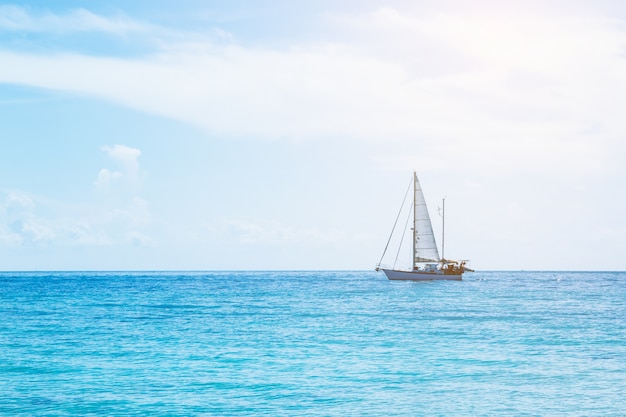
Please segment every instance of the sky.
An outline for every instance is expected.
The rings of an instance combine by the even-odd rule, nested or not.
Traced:
[[[476,270],[626,270],[626,3],[619,1],[472,1],[381,0],[293,2],[284,0],[182,1],[53,0],[44,2],[0,3],[0,270],[248,270],[373,269],[379,261],[414,169],[420,177],[437,236],[442,232],[437,209],[446,198],[446,258],[469,259]],[[409,259],[408,245],[399,257]]]

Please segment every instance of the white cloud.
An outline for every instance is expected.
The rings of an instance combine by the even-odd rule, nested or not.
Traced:
[[[54,229],[47,220],[42,218],[36,214],[37,204],[32,196],[22,193],[12,191],[7,193],[4,201],[0,206],[0,217],[4,220],[0,226],[0,239],[11,246],[26,244],[32,244],[45,243],[54,240],[57,236]]]
[[[93,95],[133,108],[192,123],[220,135],[244,135],[263,138],[319,139],[345,136],[384,141],[405,140],[405,153],[418,153],[442,168],[445,160],[456,164],[470,158],[491,169],[516,169],[532,164],[556,171],[582,165],[591,169],[613,163],[610,154],[626,130],[626,123],[618,112],[626,103],[626,61],[623,57],[626,33],[614,20],[605,17],[525,13],[518,10],[458,15],[450,11],[415,14],[385,7],[371,13],[337,20],[369,42],[348,40],[341,43],[300,45],[283,51],[206,43],[165,43],[161,53],[147,58],[99,58],[74,54],[52,55],[31,55],[6,51],[0,53],[0,80]],[[138,155],[128,149],[112,147],[106,151],[134,173]],[[115,172],[102,171],[101,183],[108,183],[117,176]],[[591,140],[590,129],[597,129]]]
[[[36,205],[31,196],[14,192],[9,192],[5,202],[3,206],[7,212],[18,212],[29,211],[35,208]]]
[[[106,204],[77,204],[66,206],[65,210],[72,211],[73,215],[60,216],[55,213],[56,202],[18,192],[8,192],[0,202],[0,242],[4,245],[10,247],[26,245],[38,245],[52,243],[63,246],[108,246],[124,244],[141,245],[151,244],[152,240],[146,231],[151,224],[152,218],[147,201],[139,197],[132,197],[129,201],[118,203],[112,207]]]
[[[64,231],[68,237],[69,240],[80,246],[105,246],[114,244],[110,237],[108,237],[104,229],[94,230],[96,225],[84,220],[79,221],[79,222],[66,226]]]
[[[56,235],[53,228],[41,222],[34,219],[27,219],[19,223],[19,230],[15,230],[26,239],[35,243],[42,242],[51,241],[55,239]]]
[[[95,188],[100,194],[99,206],[97,211],[98,215],[91,218],[84,223],[88,226],[77,230],[81,232],[95,232],[95,238],[90,239],[95,243],[108,242],[112,244],[119,243],[129,243],[135,245],[143,246],[152,243],[151,238],[142,230],[150,226],[152,218],[148,202],[140,196],[142,181],[142,174],[139,162],[141,150],[124,145],[117,144],[113,146],[103,146],[102,149],[117,166],[118,170],[101,169],[95,182]],[[90,241],[83,236],[80,241],[85,242]]]
[[[122,174],[118,171],[111,171],[108,169],[104,168],[100,170],[95,183],[96,188],[101,189],[105,189],[109,187],[111,183],[120,178],[121,178]]]
[[[113,246],[129,244],[136,246],[144,246],[153,243],[147,231],[151,226],[152,216],[147,202],[139,197],[133,197],[129,201],[115,202],[115,204],[103,204],[91,205],[80,213],[79,218],[67,219],[57,224],[59,243],[70,245],[89,246]]]
[[[80,8],[61,15],[52,13],[39,9],[32,9],[14,5],[0,5],[0,30],[39,32],[102,32],[119,35],[131,32],[142,32],[156,29],[153,26],[138,22],[125,16],[107,17],[100,16],[85,9]]]
[[[31,244],[43,244],[52,243],[63,246],[107,246],[128,244],[143,246],[153,243],[147,231],[151,225],[152,217],[148,202],[137,194],[141,185],[141,172],[138,159],[141,154],[140,150],[124,145],[114,145],[101,148],[118,166],[118,170],[100,169],[94,186],[98,193],[96,201],[63,203],[17,191],[4,192],[4,198],[0,200],[0,242],[9,247]]]
[[[111,170],[107,168],[102,168],[99,172],[94,184],[97,190],[103,190],[108,192],[114,184],[123,184],[131,187],[139,185],[141,178],[139,159],[141,151],[137,149],[123,145],[117,145],[111,146],[105,146],[101,148],[118,166],[120,170]]]
[[[101,149],[106,152],[112,159],[122,166],[125,174],[132,178],[136,178],[140,175],[138,158],[141,156],[141,150],[123,145],[117,145],[111,146],[105,146]]]

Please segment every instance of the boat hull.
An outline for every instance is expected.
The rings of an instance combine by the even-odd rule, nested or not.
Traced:
[[[436,280],[457,281],[462,281],[462,274],[444,274],[440,272],[410,271],[391,270],[387,269],[381,269],[385,274],[389,280],[421,281],[432,281]]]

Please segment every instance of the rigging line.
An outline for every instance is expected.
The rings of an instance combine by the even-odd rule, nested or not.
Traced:
[[[409,191],[412,183],[413,182],[413,178],[411,178],[401,206],[396,218],[391,232],[389,238],[382,255],[380,260],[378,264],[380,266],[385,255],[396,227],[399,218],[406,200]]]
[[[408,225],[411,215],[411,210],[409,210],[402,235],[396,256],[395,260],[394,261],[393,269],[395,269],[397,261],[404,239]],[[411,270],[415,265],[415,260],[413,259],[411,263],[412,263]],[[414,207],[413,202],[411,205],[411,209]]]

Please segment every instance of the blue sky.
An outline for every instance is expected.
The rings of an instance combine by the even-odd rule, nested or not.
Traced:
[[[419,174],[434,219],[440,199],[447,197],[446,255],[470,259],[476,269],[626,269],[626,187],[626,118],[626,6],[621,2],[543,2],[379,1],[314,2],[270,1],[188,1],[59,1],[0,4],[0,269],[370,269],[379,260],[412,170]]]

